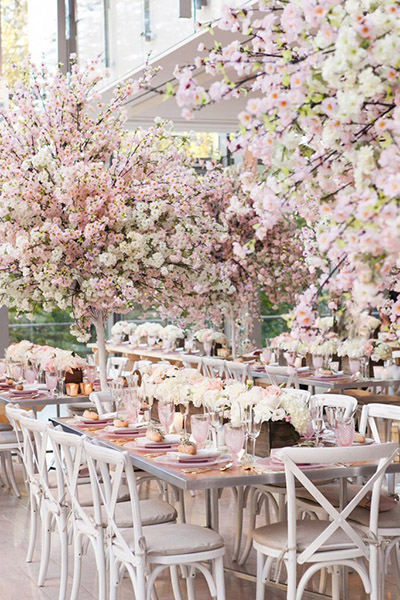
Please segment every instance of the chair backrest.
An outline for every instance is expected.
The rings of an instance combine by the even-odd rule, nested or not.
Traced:
[[[293,387],[297,389],[299,388],[298,377],[296,369],[292,367],[282,366],[275,366],[265,365],[265,370],[267,374],[269,380],[272,385],[278,385],[283,382],[279,378],[279,376],[284,376],[288,378],[286,382],[286,387]]]
[[[23,433],[20,422],[20,417],[29,415],[29,416],[33,416],[33,413],[27,413],[27,411],[20,408],[18,404],[14,405],[6,404],[5,408],[5,412],[8,419],[13,429],[17,439],[18,447],[22,457],[23,457]]]
[[[226,361],[225,364],[226,373],[230,378],[242,383],[246,383],[248,379],[252,379],[251,374],[250,365],[247,363],[243,363],[230,361]]]
[[[357,407],[357,400],[353,397],[341,394],[316,394],[311,396],[311,400],[315,400],[321,405],[325,408],[326,407],[343,408],[345,412],[344,413],[345,418],[349,417],[356,411]]]
[[[111,536],[127,551],[131,552],[117,525],[115,514],[117,501],[122,485],[128,486],[131,507],[134,541],[134,552],[139,561],[145,554],[145,542],[142,532],[140,506],[135,475],[131,461],[127,452],[106,448],[85,438],[83,444],[88,466],[93,499],[95,523],[102,523],[102,505],[105,508]]]
[[[181,357],[182,363],[185,368],[197,368],[197,370],[201,372],[203,367],[203,357],[198,356],[194,355],[181,355]]]
[[[291,397],[296,397],[302,400],[307,403],[311,397],[311,393],[307,390],[298,389],[294,388],[291,388],[287,391],[291,391],[290,392]]]
[[[107,377],[115,379],[120,376],[124,370],[128,362],[128,358],[124,357],[109,357],[107,360]]]
[[[57,472],[57,500],[54,496],[54,494],[50,489],[48,477],[47,455],[48,433],[51,427],[44,421],[40,421],[34,417],[33,411],[23,416],[21,414],[19,422],[24,436],[24,444],[23,459],[28,478],[29,483],[33,492],[39,494],[43,493],[49,502],[63,502],[65,488],[63,477]]]
[[[142,375],[145,374],[151,374],[153,367],[155,367],[157,363],[153,363],[152,361],[148,360],[139,360],[134,363],[133,367],[133,371],[139,371]]]
[[[219,377],[223,377],[226,372],[226,364],[225,360],[214,358],[207,357],[203,357],[203,374],[208,377],[212,378]]]
[[[286,487],[287,491],[288,547],[289,560],[295,560],[299,563],[306,563],[319,551],[324,551],[324,556],[328,561],[332,552],[343,554],[343,543],[338,547],[331,538],[338,531],[344,532],[349,541],[344,546],[354,548],[360,556],[368,557],[368,544],[360,535],[359,530],[348,519],[352,512],[367,494],[371,494],[370,524],[369,522],[371,540],[376,539],[377,534],[379,502],[382,479],[388,466],[399,451],[398,445],[394,443],[387,444],[377,444],[365,447],[308,448],[285,448],[278,452],[279,457],[283,460],[285,467]],[[317,487],[310,478],[312,470],[301,470],[298,465],[305,464],[316,464],[354,463],[368,461],[378,463],[370,477],[349,502],[341,509],[335,508],[324,495],[324,486]],[[297,553],[296,524],[296,480],[313,496],[316,503],[320,505],[327,514],[330,522],[322,532],[301,552]],[[320,550],[324,544],[325,548]]]
[[[396,406],[376,403],[371,403],[363,407],[359,427],[360,433],[364,435],[367,433],[367,428],[369,425],[372,437],[376,443],[381,443],[382,441],[381,436],[378,425],[380,419],[384,424],[384,431],[385,441],[391,441],[392,437],[392,421],[400,421],[400,406]]]
[[[48,428],[48,438],[50,439],[53,452],[57,475],[62,478],[69,495],[72,509],[75,518],[84,521],[87,526],[93,530],[93,524],[88,514],[82,507],[79,500],[79,479],[82,468],[86,466],[86,461],[84,456],[82,436],[62,431],[59,427],[56,428]]]
[[[114,404],[112,398],[111,392],[107,390],[108,391],[93,392],[89,395],[89,399],[96,407],[97,411],[100,416],[105,413],[110,412],[114,410]]]

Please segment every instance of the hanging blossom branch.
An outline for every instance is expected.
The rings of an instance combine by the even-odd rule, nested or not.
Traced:
[[[346,291],[361,307],[385,305],[385,290],[393,286],[393,273],[397,271],[400,246],[400,95],[398,57],[400,49],[400,6],[392,0],[352,2],[348,0],[310,0],[306,2],[271,0],[256,10],[224,7],[222,16],[215,28],[215,38],[221,28],[239,36],[226,46],[216,41],[212,49],[199,45],[199,55],[192,65],[177,67],[174,73],[180,83],[175,96],[185,118],[194,118],[193,109],[240,96],[246,97],[246,108],[238,115],[239,131],[231,145],[231,151],[250,150],[265,166],[264,174],[247,190],[257,212],[260,233],[266,233],[277,224],[285,212],[299,214],[317,230],[317,251],[309,260],[321,273],[320,283],[329,289]],[[216,80],[206,88],[199,84],[196,75],[204,71]],[[315,314],[309,309],[304,318],[314,324]]]

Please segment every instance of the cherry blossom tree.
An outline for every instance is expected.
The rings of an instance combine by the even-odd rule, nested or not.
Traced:
[[[176,97],[186,118],[193,118],[196,110],[209,103],[220,102],[243,95],[247,98],[245,110],[238,115],[239,131],[231,146],[233,152],[248,148],[265,166],[264,172],[249,193],[258,217],[259,234],[269,232],[279,221],[283,213],[299,214],[316,230],[314,249],[308,257],[315,272],[315,284],[300,300],[295,320],[300,328],[313,328],[316,316],[317,294],[327,288],[336,298],[345,292],[361,308],[385,305],[395,322],[400,317],[399,302],[391,308],[386,306],[385,289],[399,291],[400,211],[400,94],[398,57],[400,49],[400,5],[394,0],[291,0],[262,1],[257,9],[224,7],[222,17],[217,24],[214,48],[207,49],[202,45],[193,64],[176,68],[175,74],[179,81]],[[236,33],[238,38],[225,46],[218,41],[218,28]],[[204,70],[216,80],[206,89],[200,84],[196,74]]]
[[[145,131],[126,132],[123,104],[139,87],[140,83],[130,83],[117,89],[109,104],[104,106],[95,90],[101,78],[96,72],[96,64],[81,70],[75,64],[68,79],[59,72],[51,74],[44,68],[30,67],[21,74],[12,91],[12,100],[9,110],[2,113],[0,128],[0,301],[22,312],[32,313],[38,305],[49,311],[57,307],[69,311],[75,320],[74,333],[86,340],[89,327],[93,323],[97,333],[102,388],[106,387],[104,325],[106,317],[113,312],[125,313],[137,302],[144,308],[155,307],[173,317],[183,315],[194,320],[204,317],[210,290],[223,290],[228,284],[220,280],[216,266],[207,257],[223,229],[203,213],[200,206],[190,200],[198,185],[197,175],[188,165],[182,144],[166,124],[159,122]]]

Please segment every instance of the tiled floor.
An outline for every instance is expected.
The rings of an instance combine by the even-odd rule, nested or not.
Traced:
[[[0,600],[56,600],[58,596],[59,550],[57,535],[53,535],[53,540],[48,578],[44,587],[39,589],[36,583],[39,567],[40,539],[35,554],[34,561],[28,565],[25,561],[29,524],[29,515],[26,491],[20,500],[3,488],[0,488]],[[252,600],[255,596],[255,583],[238,578],[228,571],[232,568],[239,569],[231,559],[233,542],[235,509],[233,497],[229,490],[224,490],[220,503],[221,532],[226,542],[226,555],[225,564],[227,568],[226,576],[227,600]],[[92,600],[97,598],[97,589],[96,572],[93,555],[90,549],[84,558],[82,584],[79,600]],[[188,522],[205,525],[204,494],[198,491],[195,496],[187,495],[185,499]],[[166,575],[158,580],[157,589],[159,600],[172,600],[173,596],[169,583],[169,579]],[[362,600],[366,597],[356,576],[349,575],[350,600]],[[390,573],[387,577],[385,600],[400,600],[400,594]],[[124,578],[119,591],[119,600],[135,600],[129,580]],[[196,578],[196,600],[205,600],[210,597],[201,575]],[[268,588],[265,596],[267,600],[283,600],[286,594],[281,590]],[[255,573],[255,557],[252,552],[243,573]],[[21,467],[17,464],[16,468],[21,489],[23,488]],[[72,563],[70,567],[69,590],[72,582]]]

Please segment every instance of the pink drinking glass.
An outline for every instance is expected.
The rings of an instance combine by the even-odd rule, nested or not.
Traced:
[[[12,362],[10,368],[10,372],[12,377],[15,381],[19,381],[22,377],[23,372],[23,368],[22,363],[18,362]]]
[[[128,388],[129,389],[124,389],[123,394],[123,405],[125,409],[126,416],[129,420],[129,421],[133,423],[137,423],[140,409],[140,404],[138,395],[136,390]]]
[[[191,427],[192,435],[199,449],[203,447],[205,442],[208,438],[210,427],[210,416],[208,413],[206,414],[191,415]]]
[[[0,377],[1,377],[6,374],[7,368],[7,360],[5,359],[0,359]]]
[[[24,374],[25,380],[27,384],[33,384],[35,381],[37,376],[37,372],[35,366],[31,365],[26,365],[24,370]]]
[[[58,375],[57,371],[50,370],[46,370],[45,376],[46,384],[47,387],[50,392],[50,398],[53,399],[54,397],[54,390],[56,389],[58,382]]]
[[[243,423],[227,423],[224,427],[225,439],[228,450],[232,453],[233,459],[233,464],[238,466],[239,462],[239,454],[243,447],[245,439],[245,429]]]
[[[94,384],[97,378],[97,366],[93,365],[87,365],[84,372],[86,378],[88,382]]]
[[[173,400],[161,400],[158,404],[158,412],[159,420],[166,434],[169,434],[172,425],[174,421],[175,409],[175,405]]]
[[[335,433],[337,442],[339,446],[347,447],[353,445],[355,431],[354,424],[354,418],[349,418],[345,419],[336,421]]]

